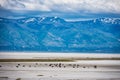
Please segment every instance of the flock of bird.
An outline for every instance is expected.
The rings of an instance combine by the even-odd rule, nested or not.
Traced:
[[[43,63],[45,64],[41,63],[43,64],[39,63],[34,63],[36,64],[16,64],[15,66],[16,68],[23,67],[30,67],[28,68],[37,67],[45,67],[58,68],[65,68],[69,67],[74,68],[89,68],[91,66],[88,66],[77,64],[71,64],[57,63],[48,63],[50,64],[46,63],[47,64]],[[93,68],[97,68],[97,66],[95,65],[92,66]],[[5,66],[0,65],[0,68]]]

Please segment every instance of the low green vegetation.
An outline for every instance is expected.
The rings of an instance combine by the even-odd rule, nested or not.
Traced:
[[[3,78],[9,78],[7,77],[0,77],[0,79]]]
[[[39,76],[45,76],[43,75],[36,75]]]
[[[72,62],[74,60],[70,59],[0,59],[0,62]]]
[[[77,60],[120,60],[120,58],[57,58],[59,59],[55,58],[57,59],[0,59],[0,62],[73,62]]]
[[[16,80],[21,80],[21,78],[17,78]]]
[[[76,60],[120,60],[120,58],[76,58],[78,59],[73,59]]]

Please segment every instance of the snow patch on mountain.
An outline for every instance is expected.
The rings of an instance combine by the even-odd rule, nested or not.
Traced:
[[[107,23],[116,24],[120,24],[120,18],[100,18],[98,19],[94,19],[93,21],[95,24],[98,20],[99,21],[103,23]]]
[[[25,23],[32,22],[36,20],[35,18],[31,18],[27,20],[26,19]]]

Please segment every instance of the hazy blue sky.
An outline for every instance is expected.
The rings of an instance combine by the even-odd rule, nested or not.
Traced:
[[[0,0],[0,8],[1,16],[7,17],[14,16],[25,16],[23,15],[32,16],[36,15],[41,16],[57,16],[65,18],[83,18],[100,17],[120,17],[120,0]]]

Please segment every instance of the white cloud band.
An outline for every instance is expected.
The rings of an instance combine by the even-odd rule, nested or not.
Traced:
[[[120,13],[120,0],[0,0],[0,5],[5,8],[7,9],[16,10],[29,10],[44,11],[53,11],[68,12],[77,12],[92,13]]]

